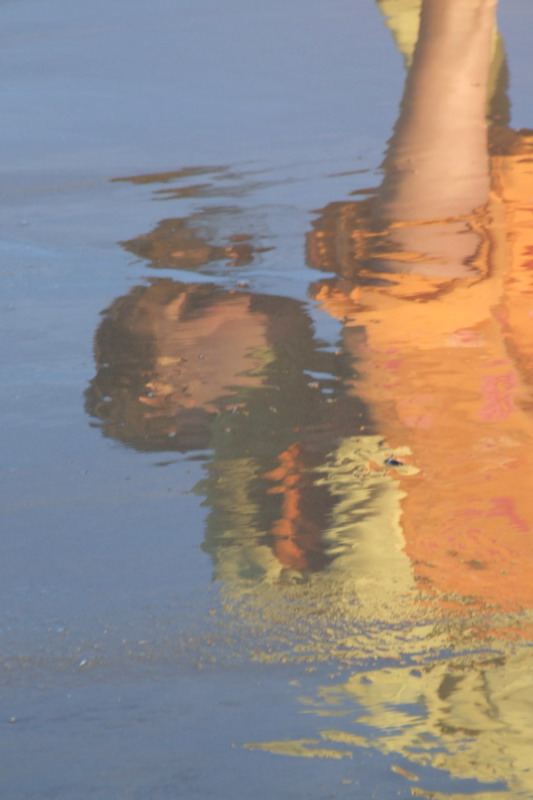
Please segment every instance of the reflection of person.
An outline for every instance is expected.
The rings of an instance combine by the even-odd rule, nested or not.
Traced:
[[[301,304],[291,299],[218,288],[211,284],[184,284],[161,278],[115,301],[105,313],[94,342],[98,371],[87,392],[87,410],[101,421],[103,433],[139,450],[166,451],[214,448],[205,489],[212,512],[207,523],[206,546],[214,555],[218,575],[278,575],[285,570],[301,572],[323,568],[328,559],[322,534],[332,502],[327,486],[317,485],[316,472],[337,436],[350,433],[364,412],[360,402],[346,397],[336,371],[339,359],[333,353],[322,352],[313,338],[311,326]],[[313,381],[314,372],[324,377]]]
[[[345,359],[338,353],[322,351],[312,334],[311,325],[302,305],[291,299],[221,289],[209,284],[184,284],[158,279],[115,301],[105,314],[94,341],[98,372],[87,393],[87,410],[101,420],[104,433],[140,450],[214,449],[203,488],[211,511],[206,524],[206,546],[216,562],[216,576],[235,589],[262,579],[305,579],[326,567],[333,582],[347,582],[371,603],[376,588],[411,586],[411,574],[399,528],[397,471],[408,474],[414,469],[403,463],[387,464],[393,453],[374,432],[360,399],[345,392]],[[197,268],[215,259],[228,258],[228,252],[213,247],[191,220],[166,220],[153,231],[121,244],[130,252],[150,260],[151,265]],[[344,437],[342,447],[334,453],[338,437]]]
[[[387,732],[375,744],[465,777],[508,778],[510,784],[528,788],[519,759],[529,744],[528,725],[519,713],[530,701],[530,681],[522,654],[494,664],[479,658],[450,663],[437,655],[462,639],[452,623],[418,630],[400,602],[411,591],[413,575],[435,591],[506,609],[532,606],[531,506],[522,477],[530,473],[532,431],[529,410],[514,397],[518,389],[525,395],[533,358],[528,307],[531,185],[525,154],[531,149],[527,134],[502,135],[502,153],[489,159],[486,144],[486,114],[494,2],[423,3],[421,30],[399,123],[385,165],[385,180],[371,201],[328,206],[308,240],[312,265],[336,271],[340,277],[318,283],[314,293],[325,310],[344,321],[343,345],[354,366],[345,370],[342,356],[321,353],[302,305],[291,300],[223,290],[210,285],[156,281],[115,302],[107,311],[95,340],[98,372],[87,394],[88,410],[101,420],[104,433],[142,450],[184,450],[210,447],[212,453],[203,490],[210,508],[204,547],[212,554],[217,577],[230,586],[253,585],[255,618],[273,620],[278,628],[308,623],[304,655],[363,658],[405,655],[430,662],[426,668],[398,667],[356,677],[339,691],[367,708],[367,722]],[[184,221],[178,245],[160,248],[155,230],[144,255],[152,260],[178,253],[174,266],[197,265],[224,255],[189,234]],[[456,162],[447,137],[451,131],[461,139]],[[349,742],[350,733],[329,731],[330,741]],[[378,623],[358,630],[357,622],[370,616]],[[481,649],[475,633],[464,648]],[[304,587],[283,579],[308,576]]]
[[[411,587],[411,572],[403,547],[398,508],[400,493],[396,475],[417,472],[405,462],[408,448],[391,450],[375,432],[359,399],[346,393],[342,359],[334,352],[322,351],[313,337],[310,322],[301,304],[292,299],[218,288],[211,284],[184,284],[161,278],[115,301],[105,313],[94,342],[98,371],[87,392],[87,411],[101,420],[103,433],[139,450],[160,451],[214,450],[202,488],[211,509],[206,525],[205,547],[214,557],[217,577],[238,592],[243,583],[287,578],[300,580],[327,567],[328,577],[343,590],[346,584],[362,599],[373,604],[379,586],[380,596]]]
[[[255,353],[264,345],[266,317],[261,311],[249,311],[250,299],[246,295],[218,290],[209,285],[176,283],[170,280],[156,280],[146,287],[137,287],[127,297],[116,300],[106,313],[97,334],[95,346],[99,370],[88,393],[89,409],[104,421],[104,433],[140,449],[159,450],[201,449],[208,446],[211,438],[210,424],[214,416],[238,403],[232,383],[238,381],[240,386],[260,386],[260,379],[255,373],[262,361]]]
[[[488,159],[486,109],[494,31],[494,0],[469,3],[450,0],[445,3],[423,2],[420,29],[398,121],[384,165],[384,181],[374,197],[361,203],[336,204],[327,208],[309,238],[308,253],[313,266],[338,271],[344,280],[323,280],[313,292],[326,310],[344,321],[345,348],[356,356],[361,377],[353,388],[372,408],[380,431],[392,445],[409,445],[421,473],[405,487],[402,524],[407,549],[421,584],[509,609],[533,606],[533,585],[530,580],[533,564],[533,504],[524,479],[532,467],[533,422],[528,403],[532,348],[527,293],[531,288],[528,254],[531,250],[532,184],[528,154],[533,144],[527,133],[499,135],[499,154]],[[353,345],[352,325],[357,331],[358,346]]]

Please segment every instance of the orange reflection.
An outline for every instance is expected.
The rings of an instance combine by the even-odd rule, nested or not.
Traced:
[[[529,132],[493,131],[494,146],[489,157],[486,117],[496,2],[450,2],[423,2],[419,34],[397,124],[384,165],[384,181],[369,200],[328,206],[309,235],[308,254],[313,267],[336,271],[342,278],[321,281],[312,292],[323,308],[344,322],[344,346],[358,361],[359,378],[352,388],[372,409],[378,428],[392,446],[408,445],[420,474],[401,483],[407,494],[402,502],[402,525],[406,549],[422,587],[508,610],[533,606],[533,496],[528,490],[532,464],[533,422],[531,414],[533,247],[533,137]],[[363,346],[350,335],[353,327],[365,330]]]
[[[316,452],[313,457],[301,441],[291,445],[279,455],[279,466],[263,475],[276,484],[268,490],[269,494],[280,494],[282,498],[281,516],[272,526],[273,552],[284,567],[300,571],[311,569],[324,560],[324,546],[323,535],[327,523],[326,512],[330,510],[332,503],[324,487],[320,488],[315,486],[316,477],[314,471],[317,465]]]

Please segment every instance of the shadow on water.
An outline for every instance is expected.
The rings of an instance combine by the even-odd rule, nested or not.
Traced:
[[[223,270],[256,263],[266,244],[228,206],[161,221],[152,231],[120,244],[155,268],[197,270],[203,280],[154,277],[113,302],[104,313],[94,341],[97,372],[86,393],[86,407],[105,435],[139,451],[202,453],[206,477],[197,488],[209,510],[203,543],[232,623],[249,634],[252,659],[266,663],[291,660],[310,673],[320,663],[334,664],[344,675],[336,684],[316,685],[300,702],[302,738],[250,743],[247,748],[298,757],[352,758],[368,747],[399,757],[393,768],[415,797],[529,797],[533,791],[531,768],[533,696],[531,642],[533,504],[528,486],[532,457],[531,221],[533,134],[509,128],[505,52],[495,25],[495,1],[393,2],[378,2],[409,70],[399,116],[384,162],[382,184],[351,201],[331,203],[319,212],[306,239],[308,264],[329,275],[312,283],[309,302],[205,281],[214,262]],[[238,197],[239,177],[223,166],[123,179],[154,186],[157,199]],[[340,341],[322,341],[313,330],[310,307],[339,320]],[[224,195],[224,175],[234,184]]]

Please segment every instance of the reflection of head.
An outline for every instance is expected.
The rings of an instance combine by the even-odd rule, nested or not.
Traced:
[[[167,416],[150,414],[142,399],[149,396],[147,385],[153,377],[157,361],[157,346],[152,328],[153,320],[149,310],[154,293],[163,298],[167,289],[166,305],[173,299],[186,299],[186,288],[181,284],[166,284],[137,287],[127,296],[117,299],[105,312],[95,338],[95,355],[98,371],[86,393],[86,408],[89,413],[103,422],[102,429],[106,435],[142,450],[205,448],[209,440],[209,416],[202,410]],[[175,416],[173,428],[171,416]]]
[[[141,450],[186,450],[207,447],[211,439],[213,422],[223,414],[239,411],[239,417],[248,417],[259,432],[268,418],[268,436],[279,445],[278,453],[300,437],[294,431],[304,431],[308,441],[352,431],[356,402],[342,397],[342,383],[332,376],[325,392],[320,391],[307,371],[326,373],[342,369],[342,358],[317,349],[309,320],[300,303],[291,299],[222,289],[210,284],[184,284],[161,278],[144,287],[136,287],[125,297],[118,299],[106,310],[95,338],[95,354],[98,370],[87,392],[87,410],[102,421],[105,434]],[[276,420],[275,429],[270,430],[272,419]]]
[[[106,312],[96,335],[95,350],[98,372],[87,392],[87,410],[102,420],[105,434],[142,450],[187,450],[207,447],[210,441],[212,420],[220,412],[236,401],[236,386],[258,386],[261,379],[248,373],[259,368],[261,359],[252,355],[264,344],[265,317],[260,310],[255,310],[249,295],[219,289],[210,285],[186,285],[168,280],[159,280],[146,287],[137,287],[127,296],[116,300]]]

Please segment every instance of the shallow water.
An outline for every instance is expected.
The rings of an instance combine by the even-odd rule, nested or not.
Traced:
[[[264,798],[531,797],[533,507],[529,489],[532,453],[531,222],[533,195],[529,33],[533,12],[524,0],[501,0],[496,29],[489,2],[448,4],[447,22],[426,12],[417,47],[417,2],[242,2],[96,2],[83,7],[52,0],[2,3],[3,160],[2,250],[3,555],[1,569],[3,791],[6,797],[103,798]]]

